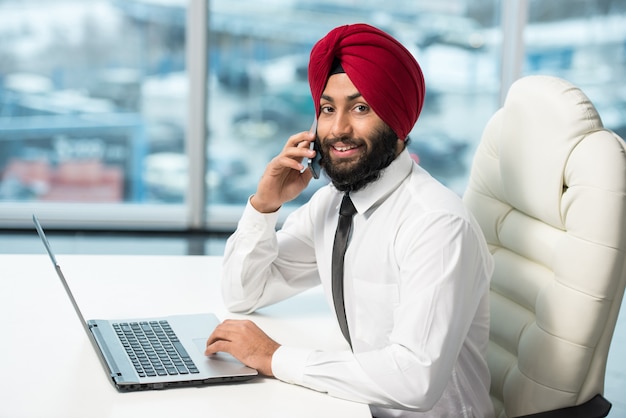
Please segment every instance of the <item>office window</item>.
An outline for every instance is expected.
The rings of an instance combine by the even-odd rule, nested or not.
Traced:
[[[540,73],[561,76],[581,86],[597,106],[606,126],[626,137],[626,3],[621,0],[522,0],[509,2],[501,0],[408,0],[391,2],[338,0],[92,0],[0,0],[0,223],[9,226],[30,226],[30,212],[55,221],[50,226],[161,229],[207,228],[231,231],[269,160],[278,153],[290,134],[310,128],[314,113],[306,79],[308,54],[314,42],[337,25],[364,21],[391,32],[414,53],[425,74],[427,86],[425,108],[411,136],[410,150],[423,166],[457,193],[463,194],[473,153],[487,120],[498,107],[508,82],[522,75]],[[313,180],[305,193],[285,208],[284,213],[308,199],[326,180]],[[518,34],[521,48],[509,48]]]
[[[185,65],[185,39],[186,17],[184,2],[147,2],[118,0],[0,1],[0,204],[7,208],[26,206],[34,211],[49,207],[71,221],[78,211],[84,219],[93,218],[106,222],[111,210],[121,211],[124,218],[124,205],[182,205],[187,183],[186,160],[178,157],[185,146],[188,83]]]

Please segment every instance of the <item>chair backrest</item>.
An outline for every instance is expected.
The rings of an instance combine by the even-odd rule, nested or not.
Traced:
[[[491,393],[498,417],[511,417],[580,404],[603,392],[607,356],[626,283],[626,148],[622,139],[604,127],[594,106],[582,91],[565,80],[548,76],[528,76],[516,81],[509,90],[505,103],[488,122],[475,155],[464,200],[481,225],[494,256],[496,265],[491,284],[491,325],[488,360],[492,376]]]

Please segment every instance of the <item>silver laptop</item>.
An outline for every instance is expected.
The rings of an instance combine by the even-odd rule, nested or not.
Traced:
[[[204,356],[204,349],[207,338],[220,321],[213,313],[169,316],[160,318],[141,318],[117,320],[105,320],[101,319],[85,320],[58,263],[37,217],[33,214],[33,221],[60,279],[89,338],[114,386],[121,392],[213,384],[249,380],[258,375],[257,371],[244,365],[229,354],[221,353],[210,356]]]

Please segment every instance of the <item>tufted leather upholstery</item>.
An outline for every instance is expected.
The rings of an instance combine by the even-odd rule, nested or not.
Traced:
[[[485,129],[474,159],[469,183],[464,199],[480,223],[495,259],[496,266],[491,285],[491,327],[488,361],[492,376],[491,393],[498,418],[512,417],[581,404],[603,392],[607,356],[626,281],[626,148],[622,139],[604,127],[593,105],[582,91],[566,81],[551,76],[528,76],[515,82],[510,89],[503,107],[494,114]]]

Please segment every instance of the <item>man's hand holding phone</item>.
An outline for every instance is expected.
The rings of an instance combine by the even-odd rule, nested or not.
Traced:
[[[313,151],[310,144],[315,144],[315,138],[316,122],[314,122],[310,130],[293,135],[288,140],[280,154],[273,158],[267,166],[264,173],[259,182],[256,193],[251,197],[250,202],[255,209],[262,213],[268,213],[275,212],[286,202],[294,199],[306,188],[309,182],[314,176],[315,166],[319,167],[319,161],[315,164],[315,160],[319,154],[318,150]],[[310,164],[313,168],[307,171],[306,169]],[[309,159],[309,163],[305,162],[304,159]],[[319,176],[319,169],[315,173]]]

